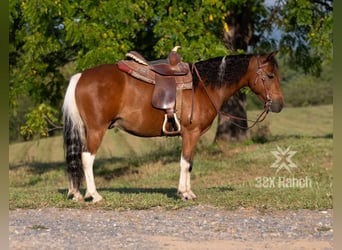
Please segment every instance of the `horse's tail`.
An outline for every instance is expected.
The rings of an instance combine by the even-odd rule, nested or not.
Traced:
[[[75,96],[75,92],[76,86],[81,76],[81,72],[72,76],[69,83],[64,100],[63,107],[62,106],[64,124],[63,129],[64,147],[67,166],[67,171],[70,179],[74,186],[75,187],[79,188],[84,175],[82,164],[82,151],[85,140],[85,133],[84,124],[79,112],[76,102]]]

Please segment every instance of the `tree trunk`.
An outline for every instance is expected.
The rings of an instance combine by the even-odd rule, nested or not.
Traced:
[[[245,6],[242,10],[236,12],[230,11],[227,18],[228,28],[224,33],[224,41],[226,46],[231,50],[235,52],[240,49],[246,52],[249,45],[255,37],[253,35],[251,4],[248,0]],[[217,130],[215,137],[215,142],[221,141],[236,142],[244,141],[249,138],[249,131],[245,129],[244,130],[233,124],[235,123],[243,127],[248,127],[248,121],[234,120],[219,114]],[[239,92],[223,103],[221,110],[222,111],[241,118],[247,118],[246,107],[246,93]]]

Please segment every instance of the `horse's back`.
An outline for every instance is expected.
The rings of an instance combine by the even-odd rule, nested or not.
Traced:
[[[124,76],[120,70],[119,71],[116,64],[103,64],[91,68],[85,69],[82,73],[79,84],[85,84],[87,85],[94,84],[98,85],[99,83],[106,84],[112,83],[112,82],[116,80],[120,80]]]
[[[105,64],[97,66],[87,69],[83,71],[78,83],[76,91],[78,92],[75,94],[79,96],[84,95],[88,95],[88,97],[99,98],[113,98],[114,93],[119,93],[124,87],[126,80],[126,74],[119,70],[116,64]]]

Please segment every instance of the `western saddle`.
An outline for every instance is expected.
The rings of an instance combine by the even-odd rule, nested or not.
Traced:
[[[179,135],[181,132],[181,128],[179,119],[176,115],[180,116],[181,106],[181,97],[183,89],[192,89],[192,75],[189,69],[189,64],[182,62],[181,57],[177,52],[177,49],[181,46],[177,46],[169,53],[168,58],[154,61],[147,61],[142,55],[135,51],[131,51],[126,54],[127,60],[122,60],[117,63],[118,68],[138,79],[151,84],[154,84],[154,88],[151,101],[154,108],[165,110],[165,115],[162,130],[165,135]]]

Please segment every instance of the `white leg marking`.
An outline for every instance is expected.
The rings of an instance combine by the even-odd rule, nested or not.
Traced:
[[[196,195],[191,191],[190,176],[191,178],[190,167],[190,163],[182,156],[181,155],[180,166],[180,177],[179,181],[178,192],[183,200],[192,200],[196,199]]]
[[[85,198],[92,198],[92,200],[94,203],[99,201],[103,199],[98,193],[96,189],[93,172],[93,164],[95,157],[95,155],[92,155],[88,152],[83,152],[82,155],[82,161],[84,172],[87,187],[86,191]]]
[[[181,193],[183,193],[187,191],[187,176],[189,172],[189,166],[190,166],[189,162],[184,159],[183,155],[181,156],[180,165],[180,176],[178,190]]]

